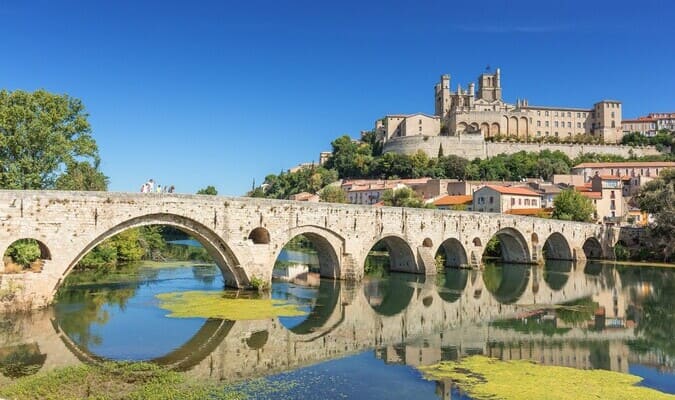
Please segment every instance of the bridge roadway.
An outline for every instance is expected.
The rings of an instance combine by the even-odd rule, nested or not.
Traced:
[[[545,254],[550,259],[575,260],[609,257],[619,234],[615,230],[602,225],[515,216],[500,214],[284,201],[278,200],[189,195],[110,193],[106,192],[20,191],[0,191],[0,251],[4,252],[15,240],[30,238],[40,243],[44,267],[40,273],[2,274],[4,263],[0,271],[0,312],[42,307],[52,302],[58,286],[80,259],[101,242],[129,228],[157,224],[174,226],[191,235],[202,243],[219,265],[229,286],[241,288],[249,286],[253,278],[270,283],[274,263],[285,244],[300,233],[310,239],[318,252],[321,275],[328,278],[357,281],[363,278],[365,259],[375,243],[382,241],[389,250],[393,270],[422,274],[435,274],[434,257],[439,249],[445,251],[448,266],[478,266],[486,244],[494,236],[500,237],[503,261],[514,263],[541,263]]]
[[[493,342],[546,341],[551,339],[539,334],[524,334],[511,330],[502,330],[484,323],[492,320],[527,316],[533,305],[556,304],[590,296],[607,310],[607,318],[625,318],[626,299],[634,288],[622,288],[620,275],[613,269],[596,270],[594,276],[583,272],[590,270],[568,262],[563,269],[548,272],[541,267],[518,266],[504,269],[505,275],[495,287],[487,288],[480,271],[455,271],[449,275],[450,281],[439,286],[423,275],[399,285],[382,286],[382,281],[346,282],[323,280],[318,301],[306,321],[290,329],[285,328],[278,319],[255,321],[207,321],[187,344],[155,361],[197,377],[222,380],[234,380],[268,375],[375,348],[384,349],[403,345],[411,347],[456,348],[461,354],[476,353],[497,355]],[[43,370],[86,362],[98,362],[100,358],[77,346],[58,325],[51,308],[42,312],[32,313],[11,324],[13,332],[6,332],[0,339],[0,351],[22,344],[30,346],[45,356]],[[610,333],[600,334],[575,328],[552,339],[560,341],[573,340],[583,342],[635,338],[633,328],[615,329]],[[555,348],[538,351],[528,350],[537,357],[560,358]],[[623,353],[617,354],[618,370],[626,367],[619,364]],[[516,358],[516,352],[509,350],[510,358]]]

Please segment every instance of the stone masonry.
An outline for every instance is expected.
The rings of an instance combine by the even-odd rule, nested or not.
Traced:
[[[155,224],[175,226],[199,240],[214,258],[221,269],[228,285],[234,287],[249,287],[253,278],[269,284],[275,259],[286,243],[295,236],[303,234],[311,240],[318,251],[321,276],[342,280],[361,280],[368,251],[378,242],[383,240],[390,252],[393,270],[423,274],[435,274],[434,257],[439,249],[445,250],[449,266],[479,266],[485,244],[496,234],[501,240],[504,261],[516,263],[541,263],[545,252],[549,258],[576,260],[609,256],[618,235],[613,229],[600,225],[486,213],[298,202],[264,199],[187,195],[44,191],[0,191],[0,249],[3,253],[16,239],[33,238],[40,242],[44,267],[40,273],[0,274],[0,311],[40,308],[49,304],[63,279],[85,254],[103,241],[129,228]]]

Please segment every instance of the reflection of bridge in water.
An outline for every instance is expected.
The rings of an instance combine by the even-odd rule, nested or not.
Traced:
[[[538,353],[536,348],[513,347],[510,343],[526,342],[538,336],[497,327],[486,323],[495,319],[520,318],[528,315],[539,305],[564,303],[572,300],[590,297],[606,311],[602,319],[621,327],[610,335],[612,340],[621,341],[635,336],[633,329],[625,327],[626,291],[622,289],[620,276],[613,268],[597,267],[594,275],[583,273],[591,269],[569,263],[548,268],[506,265],[501,274],[498,268],[487,268],[483,273],[473,270],[451,270],[443,277],[430,278],[418,275],[395,276],[387,280],[367,280],[361,284],[326,280],[322,281],[316,304],[305,321],[289,330],[276,319],[257,321],[231,321],[208,320],[190,341],[171,353],[153,361],[202,377],[231,380],[268,375],[375,348],[382,348],[384,352],[412,348],[419,342],[423,352],[455,352],[459,355],[477,353],[513,358],[559,359],[566,353],[553,347]],[[4,335],[2,346],[15,346],[22,343],[35,344],[46,357],[42,369],[88,362],[99,362],[100,358],[77,346],[54,322],[51,310],[27,315],[13,323],[14,335]],[[606,340],[607,335],[571,328],[557,338],[583,341]],[[611,369],[626,370],[627,360],[616,366],[614,358],[609,364]],[[625,350],[621,348],[610,355],[626,360]],[[414,365],[405,352],[398,359]],[[583,361],[582,354],[575,354],[576,360]],[[416,363],[445,357],[427,358]],[[508,343],[496,347],[493,343]]]

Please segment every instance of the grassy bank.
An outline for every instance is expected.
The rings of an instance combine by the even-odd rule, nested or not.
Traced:
[[[56,400],[87,399],[116,400],[121,399],[142,399],[146,400],[163,399],[225,399],[230,400],[246,398],[243,394],[227,387],[193,380],[183,375],[149,363],[116,363],[111,362],[98,365],[84,365],[57,369],[47,373],[39,373],[35,375],[21,378],[0,389],[0,397],[19,400],[30,399],[52,399]]]

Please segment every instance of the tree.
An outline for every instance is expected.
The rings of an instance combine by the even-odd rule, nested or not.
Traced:
[[[64,178],[68,183],[62,183],[64,188],[73,188],[78,181],[77,176],[87,172],[81,164],[86,163],[94,171],[98,165],[99,157],[97,145],[91,135],[91,129],[84,106],[80,100],[64,95],[57,95],[41,90],[31,93],[19,90],[11,92],[3,90],[0,93],[0,187],[7,189],[52,189],[60,175],[66,171],[73,175],[69,178]],[[101,181],[99,176],[92,181]],[[75,187],[80,190],[87,187]]]
[[[99,191],[103,191],[107,190],[108,184],[108,178],[102,172],[98,170],[97,166],[93,166],[87,162],[76,162],[76,163],[69,165],[65,173],[57,178],[55,184],[55,188],[59,190],[78,190]]]
[[[675,250],[675,169],[666,169],[661,172],[659,178],[652,180],[642,187],[636,199],[640,209],[653,215],[655,222],[649,229],[649,235],[653,238],[652,245],[656,246],[666,262],[670,258]]]
[[[403,187],[395,189],[388,189],[383,192],[382,199],[384,205],[398,207],[425,208],[433,208],[433,204],[425,204],[423,200],[409,187]]]
[[[320,197],[321,201],[325,202],[336,203],[347,203],[346,195],[342,188],[338,186],[330,186],[330,185],[323,188],[320,193]]]
[[[196,194],[201,195],[217,195],[218,193],[215,187],[211,185],[210,185],[206,187],[199,190],[198,190]]]
[[[585,222],[591,221],[591,217],[594,211],[594,207],[590,199],[584,196],[580,193],[572,189],[562,190],[562,192],[554,198],[554,209],[552,214],[552,218],[562,220]]]

